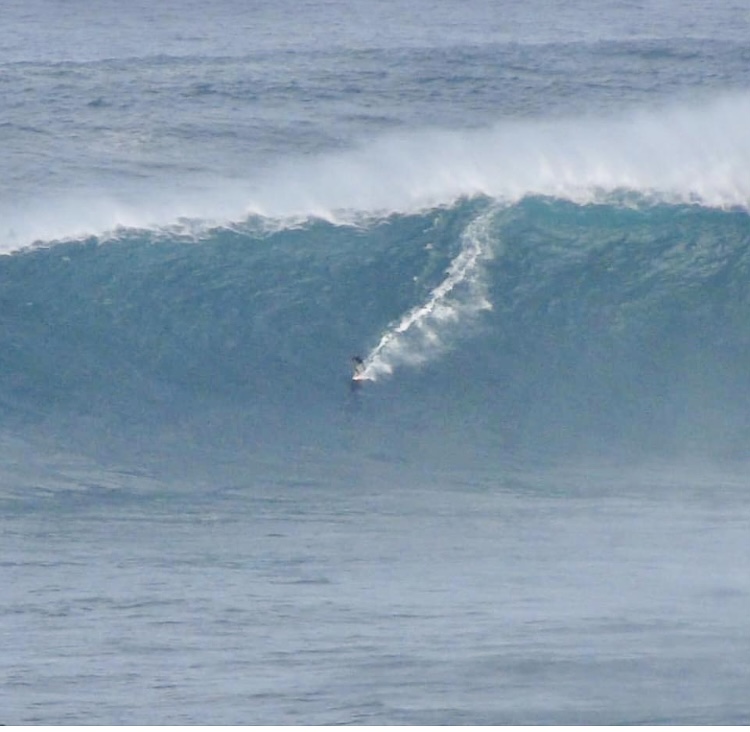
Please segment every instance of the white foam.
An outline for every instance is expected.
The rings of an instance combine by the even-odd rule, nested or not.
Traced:
[[[473,221],[463,233],[461,250],[450,264],[441,283],[431,291],[425,301],[411,309],[389,326],[381,336],[378,343],[364,360],[363,378],[375,381],[381,377],[391,375],[400,365],[417,366],[430,360],[449,348],[459,323],[464,324],[479,313],[492,307],[487,295],[482,263],[492,255],[488,233],[488,228],[495,210],[489,210]]]

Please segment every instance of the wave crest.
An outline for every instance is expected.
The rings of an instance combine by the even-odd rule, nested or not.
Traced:
[[[7,201],[0,203],[0,251],[10,252],[32,244],[80,238],[122,228],[158,228],[189,220],[192,227],[224,226],[256,216],[289,225],[315,218],[337,223],[393,214],[411,214],[454,204],[461,199],[482,196],[510,205],[530,196],[549,196],[581,203],[600,202],[625,192],[667,203],[696,203],[717,208],[750,207],[750,139],[745,124],[750,115],[750,94],[736,92],[702,103],[674,105],[607,118],[589,116],[550,120],[504,120],[488,128],[456,130],[426,129],[383,136],[352,150],[284,161],[241,180],[211,179],[176,185],[172,191],[150,188],[147,182],[124,198],[113,193],[85,191],[32,202]]]

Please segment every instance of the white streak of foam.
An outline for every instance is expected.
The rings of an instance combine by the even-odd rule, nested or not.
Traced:
[[[425,301],[406,312],[396,321],[386,328],[378,343],[365,358],[364,378],[374,381],[381,377],[391,375],[398,366],[418,366],[427,362],[447,349],[456,330],[455,326],[492,307],[487,295],[482,263],[491,256],[488,228],[495,210],[491,208],[472,222],[462,235],[462,247],[447,269],[443,281],[431,291]]]

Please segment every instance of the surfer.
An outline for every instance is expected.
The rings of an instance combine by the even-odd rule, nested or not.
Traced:
[[[354,356],[351,358],[352,366],[352,375],[350,383],[350,389],[353,394],[357,393],[363,384],[363,376],[365,369],[364,361],[358,356]]]
[[[360,379],[365,370],[365,366],[363,360],[358,356],[353,356],[352,358],[353,370],[352,379],[356,381]]]

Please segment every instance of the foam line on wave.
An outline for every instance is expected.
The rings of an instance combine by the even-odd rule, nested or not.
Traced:
[[[462,234],[462,247],[446,270],[444,279],[431,291],[425,301],[410,309],[385,329],[376,345],[364,359],[364,369],[360,378],[373,381],[392,374],[400,366],[418,366],[430,361],[449,348],[460,327],[482,312],[493,308],[488,296],[482,263],[492,256],[489,231],[495,209],[491,208],[473,220]]]

